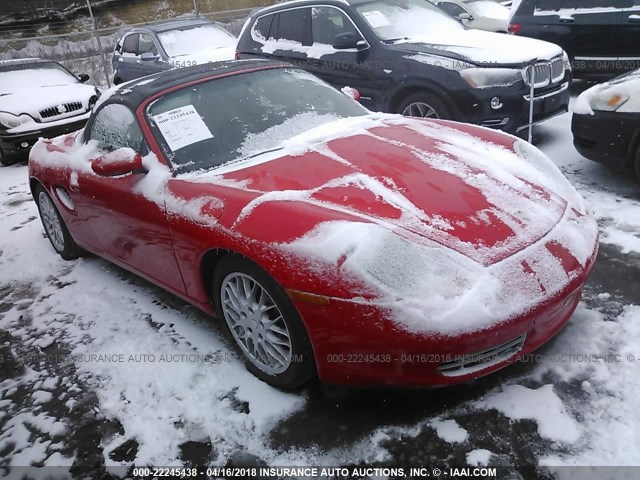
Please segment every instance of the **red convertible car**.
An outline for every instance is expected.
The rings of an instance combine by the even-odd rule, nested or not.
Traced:
[[[298,388],[315,375],[327,382],[339,384],[446,385],[466,381],[500,369],[554,337],[573,314],[597,253],[598,228],[582,199],[548,158],[530,144],[505,134],[469,125],[371,113],[353,100],[309,74],[289,66],[263,61],[239,61],[176,70],[124,84],[102,95],[83,131],[49,140],[40,140],[30,153],[30,185],[47,234],[55,251],[68,260],[88,250],[148,279],[220,319],[250,372],[280,389]]]

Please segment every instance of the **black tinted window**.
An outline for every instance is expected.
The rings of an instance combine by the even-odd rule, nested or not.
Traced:
[[[270,30],[274,16],[272,15],[268,15],[263,17],[262,17],[257,20],[254,26],[254,31],[259,35],[265,39],[270,39]]]
[[[123,45],[122,52],[125,53],[136,55],[138,54],[139,34],[131,34],[126,37]]]
[[[315,7],[312,11],[312,17],[313,39],[314,43],[318,43],[332,45],[336,37],[341,34],[348,33],[358,33],[351,20],[339,9],[331,7]]]
[[[279,21],[278,38],[298,42],[305,46],[312,46],[311,25],[311,8],[299,8],[292,10],[281,12]]]
[[[91,128],[90,139],[98,142],[98,145],[101,150],[110,151],[122,148],[131,148],[137,152],[141,152],[143,136],[142,132],[132,111],[127,107],[121,104],[111,104],[102,108],[97,114]]]
[[[365,115],[368,111],[353,100],[306,72],[290,69],[276,69],[238,75],[206,82],[171,93],[154,102],[149,108],[148,113],[155,134],[171,161],[174,171],[181,173],[210,169],[237,160],[254,156],[263,152],[280,148],[283,142],[306,131],[341,118]]]
[[[540,11],[544,11],[566,9],[574,9],[605,8],[609,7],[620,8],[629,8],[634,6],[634,0],[538,0],[536,4],[536,10]]]

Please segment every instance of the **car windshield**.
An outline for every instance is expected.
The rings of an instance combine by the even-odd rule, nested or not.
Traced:
[[[162,143],[176,173],[185,173],[211,169],[234,161],[252,157],[264,152],[280,149],[283,142],[307,131],[342,118],[366,115],[370,112],[355,101],[308,73],[293,69],[272,69],[209,80],[169,94],[153,102],[148,109],[148,114],[155,136]]]
[[[483,17],[499,19],[508,19],[510,13],[509,9],[492,0],[464,0],[464,4],[474,13],[479,16]]]
[[[418,38],[426,36],[431,36],[435,33],[440,32],[444,34],[449,33],[453,30],[465,30],[464,26],[427,1],[423,0],[379,0],[358,5],[355,10],[369,25],[380,39],[384,41],[391,41]]]
[[[159,33],[158,37],[167,54],[171,57],[176,57],[190,54],[196,51],[215,48],[233,46],[237,43],[237,39],[223,28],[213,24],[187,28],[171,30]]]
[[[78,79],[60,65],[54,62],[12,64],[0,66],[0,94],[5,94],[14,93],[24,89],[54,86],[67,85],[78,83]]]

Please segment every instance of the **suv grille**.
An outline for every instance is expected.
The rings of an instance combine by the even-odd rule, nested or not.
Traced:
[[[438,372],[443,375],[452,377],[466,375],[489,367],[500,363],[510,358],[519,352],[524,344],[526,339],[526,334],[524,334],[504,344],[479,352],[462,355],[452,361],[441,364],[438,368]]]
[[[82,102],[72,102],[70,103],[62,104],[58,106],[50,107],[40,111],[39,113],[42,120],[51,119],[58,116],[63,115],[81,110],[83,107]]]
[[[564,78],[564,63],[562,57],[557,57],[549,62],[541,62],[533,66],[534,85],[536,88],[541,87],[546,87],[552,83],[556,83],[560,81]],[[525,71],[525,83],[530,86],[531,72],[532,67],[528,67]]]

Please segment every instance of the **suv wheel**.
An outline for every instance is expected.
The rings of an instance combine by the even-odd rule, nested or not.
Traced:
[[[447,119],[451,117],[449,110],[444,102],[436,95],[429,92],[418,92],[407,97],[399,106],[397,112],[405,116],[409,116],[422,118],[441,119]]]

